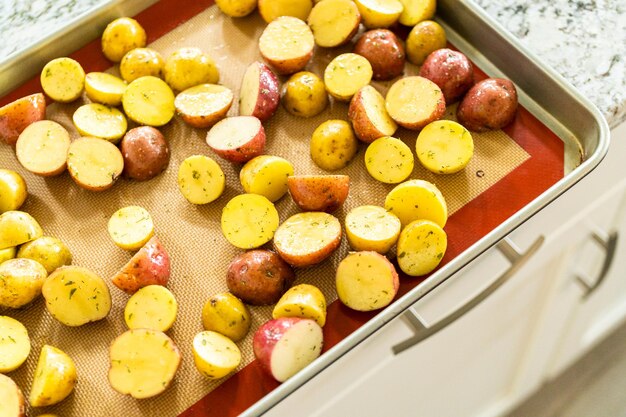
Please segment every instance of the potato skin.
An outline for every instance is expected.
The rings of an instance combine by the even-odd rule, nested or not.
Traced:
[[[343,120],[327,120],[317,127],[313,133],[310,143],[310,151],[311,157],[315,164],[326,171],[335,171],[348,165],[358,151],[358,142],[349,123]]]
[[[295,275],[291,267],[279,256],[275,253],[267,250],[252,250],[238,256],[230,263],[227,274],[227,285],[232,294],[238,297],[246,303],[253,305],[266,305],[276,303],[294,281]]]
[[[101,41],[102,51],[106,58],[113,62],[120,62],[125,54],[133,49],[146,46],[146,32],[136,20],[127,17],[123,17],[113,20],[104,30]]]
[[[33,123],[45,119],[46,102],[43,93],[37,93],[19,99],[0,108],[0,141],[8,144],[14,147],[21,132],[28,126]]]
[[[348,196],[349,192],[349,177],[345,175],[331,175],[309,176],[304,175],[302,176],[291,176],[287,178],[287,182],[290,193],[295,203],[304,211],[322,211],[327,213],[331,213],[337,210],[344,202]]]
[[[4,262],[0,266],[0,307],[17,308],[23,307],[41,295],[42,287],[45,280],[48,274],[45,268],[40,264],[34,260],[23,258],[15,258]]]
[[[140,181],[144,181],[153,178],[165,170],[168,165],[170,158],[170,152],[168,144],[161,132],[155,128],[150,126],[141,126],[129,130],[122,139],[120,147],[124,160],[124,175],[129,178]]]
[[[288,112],[296,116],[303,117],[311,117],[319,114],[325,109],[328,103],[328,98],[323,81],[315,74],[306,71],[301,71],[291,76],[283,88],[283,97],[282,99],[283,105]]]
[[[507,125],[513,121],[515,117],[518,104],[518,99],[516,89],[514,85],[510,80],[498,78],[488,78],[477,83],[467,92],[457,109],[457,118],[459,122],[469,130],[477,132],[499,129]]]
[[[421,65],[430,53],[438,49],[445,48],[447,40],[445,30],[437,23],[431,20],[425,20],[415,25],[409,34],[406,40],[406,51],[408,61],[416,65]]]
[[[402,74],[404,69],[405,59],[405,52],[403,46],[394,33],[386,29],[375,29],[364,33],[357,42],[354,48],[354,53],[358,54],[366,58],[370,63],[373,68],[373,80],[390,80]]]
[[[446,48],[433,51],[426,59],[420,69],[420,76],[431,80],[442,89],[447,106],[459,100],[473,85],[473,65],[465,55],[460,52]]]
[[[122,290],[129,294],[133,294],[141,288],[153,284],[166,286],[170,276],[170,259],[165,249],[156,236],[155,236],[137,253],[132,258],[112,280],[113,284]]]

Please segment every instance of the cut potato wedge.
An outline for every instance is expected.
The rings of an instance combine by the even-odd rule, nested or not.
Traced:
[[[15,382],[8,376],[0,374],[0,415],[7,417],[26,417],[26,404],[24,396],[22,392]]]
[[[245,71],[240,90],[239,115],[246,116],[254,116],[263,122],[271,117],[278,107],[280,100],[280,95],[279,80],[270,68],[266,65],[260,62],[253,62]]]
[[[116,211],[109,220],[108,225],[108,231],[111,238],[116,245],[123,249],[133,251],[138,250],[148,242],[154,234],[154,226],[152,218],[147,210],[139,206],[127,206]]]
[[[0,214],[9,211],[18,210],[22,205],[26,199],[28,194],[27,189],[27,185],[22,176],[12,170],[0,169]]]
[[[225,177],[223,172],[219,165],[212,159],[204,155],[194,155],[187,158],[181,163],[178,173],[178,186],[181,193],[191,204],[207,204],[219,198],[223,192],[225,187]]]
[[[307,284],[301,284],[290,288],[280,299],[275,306],[271,315],[275,319],[283,317],[292,317],[307,318],[315,321],[321,327],[325,326],[326,318],[326,300],[323,294],[317,287]]]
[[[66,103],[71,102],[79,98],[83,92],[85,81],[85,73],[81,65],[73,59],[66,57],[62,57],[54,59],[46,64],[41,72],[40,81],[45,94],[55,101]]]
[[[434,16],[436,9],[436,0],[399,0],[403,5],[403,10],[399,18],[400,23],[406,26],[413,26],[422,21],[430,19]]]
[[[361,15],[362,21],[365,27],[369,29],[378,28],[387,28],[397,22],[404,8],[402,3],[398,0],[355,0],[355,2]]]
[[[124,160],[121,152],[115,145],[104,139],[88,137],[84,137],[72,142],[69,148],[67,160],[68,170],[73,180],[81,187],[91,191],[103,191],[111,187],[123,172],[124,164]]]
[[[143,76],[150,76],[161,77],[165,61],[164,60],[159,52],[150,48],[135,48],[126,53],[121,60],[119,68],[121,77],[127,82],[129,83]]]
[[[60,239],[48,236],[42,236],[42,237],[21,245],[17,254],[17,258],[26,258],[34,260],[40,263],[46,270],[48,275],[61,266],[72,264],[72,255],[68,247]]]
[[[111,308],[111,297],[107,286],[103,279],[93,272],[85,268],[77,266],[62,266],[52,273],[44,283],[42,293],[46,301],[46,307],[53,317],[65,325],[73,327],[80,326],[90,322],[101,320],[107,316]]]
[[[122,112],[115,108],[96,103],[90,103],[80,107],[73,113],[73,121],[74,125],[80,134],[84,136],[90,136],[104,139],[114,143],[118,143],[127,131],[127,122],[126,118]]]
[[[259,119],[253,116],[238,116],[226,118],[215,124],[207,134],[206,141],[209,146],[218,156],[235,163],[243,163],[263,153],[265,145],[266,139],[265,131]]]
[[[314,163],[321,168],[328,171],[335,171],[348,165],[358,151],[358,141],[354,134],[350,124],[343,120],[327,120],[318,126],[313,133],[310,143],[310,151],[311,157]]]
[[[290,194],[297,205],[304,211],[323,211],[328,213],[332,213],[341,207],[347,198],[349,193],[350,178],[346,175],[295,175],[287,178],[287,182]]]
[[[342,232],[339,220],[330,214],[322,212],[307,212],[293,215],[280,225],[274,236],[274,246],[281,257],[288,263],[296,267],[304,267],[313,265],[321,262],[332,254],[340,245]]]
[[[369,84],[373,75],[373,71],[371,65],[368,60],[360,55],[352,53],[344,53],[334,58],[327,66],[324,73],[324,83],[329,94],[340,101],[348,101],[363,87]]]
[[[445,112],[446,106],[444,97],[440,88],[433,82],[423,77],[417,76],[411,76],[400,79],[393,84],[388,91],[386,97],[386,108],[389,115],[400,125],[408,129],[415,130],[421,129],[431,122],[440,119]]]
[[[306,20],[313,6],[313,0],[258,0],[258,7],[259,13],[266,22],[269,23],[281,16],[290,16],[295,17],[301,20]]]
[[[446,202],[443,196],[437,187],[432,183],[422,180],[410,180],[400,184],[390,191],[385,200],[385,209],[394,214],[400,219],[403,227],[415,220],[422,219],[430,220],[436,223],[442,227],[446,224],[448,215]]]
[[[133,329],[127,331],[116,338],[112,343],[109,350],[110,362],[108,377],[111,387],[122,394],[126,394],[138,399],[148,398],[159,394],[167,389],[180,365],[181,355],[179,350],[174,343],[164,332],[148,329]]]
[[[385,107],[385,99],[374,87],[367,85],[359,90],[353,97],[349,105],[348,115],[356,135],[360,140],[366,143],[370,143],[379,138],[385,136],[392,136],[396,131],[398,126],[395,122],[389,115]]]
[[[350,245],[354,250],[361,251],[374,251],[383,254],[387,253],[396,242],[401,230],[401,223],[397,216],[382,207],[370,205],[356,207],[346,215],[345,222],[346,234]]]
[[[352,309],[359,311],[370,311],[379,309],[389,305],[396,295],[399,288],[399,278],[394,266],[385,256],[373,251],[364,251],[362,252],[353,252],[343,259],[337,268],[336,275],[336,287],[338,297],[343,304]]]
[[[5,373],[10,372],[20,367],[26,360],[29,355],[31,348],[30,340],[27,330],[22,323],[8,316],[0,316],[0,373]]]
[[[129,294],[133,294],[142,288],[151,285],[159,285],[166,286],[170,277],[171,269],[169,254],[156,236],[153,236],[122,268],[112,279],[112,282],[115,286]]]
[[[270,241],[278,227],[279,221],[279,215],[273,203],[263,196],[255,194],[242,194],[233,198],[227,203],[222,212],[221,221],[221,228],[224,235],[229,242],[235,246],[242,249],[250,249],[258,247]]]
[[[94,102],[110,106],[119,106],[122,102],[122,97],[127,85],[122,79],[111,74],[100,72],[89,72],[85,78],[85,91],[89,99]]]
[[[307,24],[303,21],[295,17],[287,16],[282,16],[270,22],[263,32],[259,40],[259,47],[262,57],[280,74],[291,74],[299,71],[303,69],[309,61],[313,54],[313,49],[315,44],[313,34]]]
[[[77,381],[77,374],[74,361],[63,351],[55,347],[48,345],[44,345],[41,350],[34,376],[33,382],[29,396],[29,402],[32,407],[42,407],[57,404],[69,396],[73,391]]]
[[[370,144],[367,148],[364,156],[366,169],[373,178],[384,183],[394,184],[402,182],[411,175],[414,167],[414,158],[410,148],[402,140],[392,137],[381,137]]]
[[[4,142],[9,145],[14,146],[19,136],[26,127],[32,123],[45,119],[46,103],[43,93],[36,93],[19,99],[0,107],[0,142]]]
[[[445,253],[447,246],[447,236],[444,230],[437,224],[428,220],[416,220],[407,225],[402,231],[398,240],[397,249],[397,259],[400,269],[409,276],[421,276],[429,273],[435,269],[441,261]]]
[[[202,321],[204,329],[220,333],[229,338],[235,342],[242,340],[247,334],[250,328],[251,322],[251,317],[247,307],[242,301],[231,293],[227,292],[214,295],[207,300],[202,310]]]
[[[288,190],[288,178],[294,174],[294,167],[290,162],[280,157],[267,155],[260,155],[247,162],[242,168],[240,172],[240,181],[245,192],[263,195],[272,202],[279,200]]]
[[[53,176],[61,174],[66,168],[67,153],[70,146],[70,139],[68,131],[61,125],[53,121],[43,120],[34,123],[27,127],[20,135],[16,144],[16,155],[20,163],[29,171],[35,174],[43,176]]]
[[[4,249],[17,246],[36,239],[43,236],[43,231],[40,225],[32,216],[25,212],[21,211],[8,211],[0,214],[0,249]]]
[[[233,102],[233,94],[231,90],[223,86],[212,84],[202,84],[187,89],[178,94],[175,99],[175,103],[176,111],[186,123],[193,127],[200,128],[206,128],[213,125],[225,117]]]
[[[159,285],[150,285],[140,289],[129,298],[124,311],[124,317],[126,324],[129,329],[136,329],[141,328],[157,330],[164,332],[170,329],[176,318],[178,307],[177,301],[172,293],[166,287]]]
[[[42,286],[47,277],[47,273],[44,267],[34,260],[22,258],[14,258],[0,264],[0,308],[20,308],[28,304],[37,298],[42,292]]]
[[[193,350],[194,362],[199,372],[210,379],[218,379],[226,376],[238,367],[241,362],[241,352],[235,343],[227,337],[219,333],[211,331],[203,331],[195,335],[193,342]]]
[[[469,162],[473,155],[474,147],[472,137],[469,131],[459,123],[447,120],[441,120],[429,124],[421,131],[416,142],[416,153],[419,160],[423,166],[433,173],[446,174],[450,174],[458,172],[464,168]]]
[[[152,126],[161,126],[166,124],[173,118],[175,111],[175,97],[173,92],[169,86],[162,80],[153,76],[145,76],[132,81],[127,87],[123,95],[122,100],[124,111],[129,118],[137,123]]]
[[[335,47],[349,42],[356,33],[360,24],[361,18],[357,5],[352,0],[322,0],[313,7],[307,21],[313,33],[316,44],[322,47]]]

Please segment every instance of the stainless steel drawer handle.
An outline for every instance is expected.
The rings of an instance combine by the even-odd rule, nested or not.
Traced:
[[[414,331],[414,335],[392,347],[393,354],[398,354],[407,349],[419,343],[443,329],[474,308],[506,282],[537,252],[545,240],[544,236],[539,236],[533,244],[528,249],[525,253],[521,253],[514,243],[507,238],[502,239],[496,246],[512,265],[503,273],[490,285],[472,299],[444,318],[429,327],[425,325],[421,318],[420,318],[411,307],[405,311],[404,316],[409,322]]]
[[[600,286],[607,276],[614,259],[618,241],[618,231],[616,230],[607,235],[603,230],[597,230],[592,233],[591,237],[599,246],[605,250],[605,256],[601,270],[598,277],[593,285],[588,284],[590,281],[585,274],[579,271],[575,277],[578,283],[580,283],[584,290],[582,299],[586,299],[588,297]]]

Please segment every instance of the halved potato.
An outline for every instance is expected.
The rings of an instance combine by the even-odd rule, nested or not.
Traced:
[[[355,207],[346,215],[345,222],[346,234],[350,245],[354,250],[361,251],[374,251],[383,254],[387,253],[396,242],[401,230],[401,223],[397,216],[382,207],[370,205]]]
[[[398,0],[354,0],[357,6],[361,15],[363,23],[367,29],[380,28],[387,28],[394,24],[398,19],[404,8],[402,3]]]
[[[237,116],[224,119],[217,123],[207,132],[206,141],[210,148],[219,156],[232,162],[239,163],[243,163],[263,153],[266,141],[265,131],[259,119],[253,116]]]
[[[224,235],[229,242],[235,246],[242,249],[250,249],[258,247],[270,241],[278,227],[279,221],[279,216],[274,204],[265,197],[257,194],[242,194],[231,199],[225,206],[222,212],[221,221],[221,228]]]
[[[304,211],[322,211],[330,213],[335,211],[342,206],[349,194],[349,190],[350,178],[345,175],[291,175],[287,180],[289,191],[295,203]]]
[[[44,236],[21,245],[17,255],[18,258],[28,258],[37,261],[43,266],[49,274],[61,266],[72,264],[72,255],[66,244],[56,237]]]
[[[358,151],[358,142],[349,123],[343,120],[327,120],[318,126],[313,133],[310,143],[310,151],[311,157],[314,163],[321,168],[328,171],[335,171],[348,165]]]
[[[290,16],[298,18],[301,20],[305,20],[311,11],[313,4],[313,0],[258,0],[258,7],[259,13],[265,22],[269,23],[281,16]]]
[[[251,323],[251,317],[247,307],[242,301],[231,293],[226,292],[213,295],[205,303],[202,310],[202,321],[204,329],[214,331],[222,334],[236,342],[242,340],[249,331]]]
[[[19,99],[0,107],[0,142],[4,142],[10,145],[14,146],[21,132],[32,123],[45,119],[46,103],[43,93],[36,93]]]
[[[427,181],[415,179],[403,182],[390,191],[385,200],[385,209],[394,214],[400,219],[403,227],[415,220],[422,219],[428,219],[438,224],[439,226],[444,227],[447,221],[448,214],[445,199],[437,187],[433,184]]]
[[[368,146],[364,155],[366,168],[370,175],[375,179],[382,182],[392,184],[400,183],[410,176],[414,167],[414,159],[410,148],[402,140],[388,136],[377,139]]]
[[[26,417],[26,405],[24,396],[22,392],[15,382],[8,376],[0,374],[0,415],[7,417]]]
[[[109,23],[103,32],[101,40],[102,51],[106,58],[113,62],[120,62],[126,53],[136,48],[143,48],[146,44],[146,33],[142,26],[134,19],[127,17],[120,17]]]
[[[246,116],[254,116],[263,122],[271,117],[275,112],[278,107],[280,100],[279,81],[277,77],[273,72],[266,64],[259,62],[254,62],[247,67],[243,77],[240,90],[239,109],[239,115]]]
[[[194,362],[198,371],[208,378],[213,379],[223,378],[234,370],[241,362],[241,352],[235,343],[227,337],[219,333],[211,331],[203,331],[195,335],[193,342],[193,350]]]
[[[331,96],[341,101],[348,101],[363,87],[369,84],[373,75],[373,71],[371,65],[368,60],[360,55],[352,53],[344,53],[336,57],[329,63],[324,72],[324,82],[327,90]]]
[[[282,296],[273,309],[272,316],[275,319],[283,317],[296,317],[312,319],[321,327],[325,326],[326,318],[326,301],[324,295],[317,287],[307,284],[301,284],[292,287]]]
[[[314,41],[313,33],[307,24],[303,21],[295,17],[287,16],[281,16],[272,21],[264,30],[259,40],[259,47],[262,57],[280,74],[291,74],[299,71],[303,69],[313,55]]]
[[[185,47],[177,50],[168,57],[163,68],[163,73],[165,81],[173,90],[182,91],[197,85],[208,83],[209,84],[217,84],[220,78],[218,70],[213,59],[207,54],[197,47]]]
[[[170,257],[164,246],[155,235],[110,279],[115,286],[129,294],[133,294],[143,287],[151,285],[159,285],[166,286],[170,277],[171,271]]]
[[[423,166],[433,173],[446,174],[450,174],[458,172],[464,168],[469,162],[473,155],[474,147],[472,137],[469,131],[459,123],[448,120],[440,120],[428,124],[420,133],[416,142],[416,155]]]
[[[366,143],[370,143],[379,138],[386,136],[392,136],[398,127],[394,120],[390,117],[385,107],[385,99],[375,88],[370,85],[366,85],[357,91],[350,102],[348,116],[351,122],[356,135],[360,140]]]
[[[447,236],[444,230],[437,224],[428,220],[415,220],[406,226],[401,233],[397,245],[397,259],[400,269],[409,276],[421,276],[429,273],[437,267],[441,261],[445,253],[447,246]]]
[[[119,106],[122,101],[122,97],[127,85],[123,80],[111,74],[100,72],[89,72],[85,78],[85,91],[88,97],[91,101],[111,106]]]
[[[77,381],[77,374],[74,362],[66,353],[55,347],[46,344],[42,347],[36,369],[35,370],[33,382],[29,396],[29,402],[32,407],[42,407],[57,404],[63,400],[72,393]]]
[[[140,289],[128,299],[124,312],[124,317],[126,324],[129,329],[136,329],[141,328],[157,330],[164,332],[170,329],[176,318],[178,307],[177,301],[174,296],[166,287],[159,285],[150,285]]]
[[[64,103],[73,101],[79,98],[83,92],[85,79],[85,73],[81,65],[73,59],[66,57],[63,57],[54,59],[46,64],[41,72],[40,81],[45,94],[49,96],[53,100]]]
[[[184,160],[179,167],[178,176],[178,186],[181,193],[191,204],[207,204],[217,199],[223,193],[225,186],[225,176],[220,166],[212,159],[204,155],[192,155]]]
[[[124,160],[120,151],[115,145],[108,141],[103,139],[90,137],[83,137],[72,142],[69,148],[67,159],[67,164],[68,170],[73,180],[81,187],[91,191],[103,191],[111,187],[123,172],[124,164]]]
[[[67,153],[70,146],[70,139],[69,134],[65,128],[57,122],[47,120],[43,120],[34,123],[27,127],[20,135],[16,144],[16,155],[20,163],[29,171],[35,174],[43,176],[53,176],[61,174],[66,168]]]
[[[394,120],[400,125],[408,129],[417,130],[421,129],[431,122],[440,119],[445,112],[446,106],[445,100],[441,89],[433,82],[423,77],[417,76],[411,76],[400,79],[393,84],[388,91],[386,97],[386,109],[390,116]]]
[[[0,214],[9,211],[18,210],[22,205],[26,199],[28,194],[27,189],[27,185],[21,175],[12,170],[0,169]]]
[[[322,47],[335,47],[349,42],[356,33],[360,24],[361,18],[357,5],[352,0],[321,0],[312,9],[307,21],[313,33],[316,44]]]
[[[406,26],[413,26],[422,21],[430,19],[434,16],[436,9],[436,0],[399,0],[403,5],[403,10],[399,18],[400,23]]]
[[[0,214],[0,249],[14,247],[36,239],[43,236],[43,231],[40,225],[32,216],[25,212],[19,211],[8,211]]]
[[[177,112],[186,123],[193,127],[200,128],[206,128],[213,125],[225,117],[232,104],[233,98],[233,92],[228,88],[220,85],[210,84],[202,84],[188,88],[177,95],[175,99],[175,105]]]
[[[116,245],[123,249],[133,251],[138,250],[146,244],[151,239],[154,234],[154,226],[152,218],[147,210],[139,206],[128,206],[120,209],[113,214],[109,220],[108,225],[108,231],[111,238]]]
[[[29,355],[31,348],[30,340],[27,330],[22,323],[8,316],[0,316],[0,372],[5,373],[10,372],[18,368],[25,362]]]
[[[96,103],[90,103],[79,107],[73,114],[73,121],[74,125],[80,134],[84,136],[90,136],[104,139],[114,143],[118,143],[127,131],[127,123],[126,118],[122,112],[115,108]]]
[[[168,85],[162,80],[153,76],[145,76],[132,81],[127,87],[123,95],[122,100],[124,111],[129,118],[137,123],[152,126],[161,126],[166,124],[173,118],[175,111],[175,98],[174,94]]]
[[[240,172],[240,181],[245,192],[263,195],[272,202],[279,200],[288,190],[288,178],[294,174],[294,169],[292,164],[284,158],[268,155],[260,155],[247,162],[242,168]]]
[[[143,76],[150,76],[161,77],[164,64],[164,60],[159,52],[150,48],[135,48],[126,53],[121,60],[119,68],[121,76],[125,81],[129,83]]]

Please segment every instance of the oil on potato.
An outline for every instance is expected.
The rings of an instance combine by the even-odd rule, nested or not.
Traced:
[[[164,246],[156,236],[153,236],[122,268],[112,279],[112,283],[120,289],[129,294],[133,294],[143,287],[150,285],[161,285],[166,286],[170,276],[170,258]]]
[[[142,26],[134,19],[126,17],[121,17],[110,22],[105,29],[102,35],[101,42],[102,51],[106,58],[113,62],[120,62],[126,53],[136,48],[143,48],[146,44],[146,33]]]
[[[251,326],[251,317],[248,309],[242,301],[231,293],[225,292],[213,295],[205,303],[202,310],[202,321],[204,329],[214,331],[224,335],[237,343],[246,336]]]
[[[41,407],[53,405],[62,401],[70,395],[74,389],[77,382],[77,373],[74,361],[63,351],[55,347],[46,344],[42,347],[33,380],[29,397],[29,402],[32,407]]]
[[[46,270],[49,275],[58,268],[72,263],[72,255],[70,250],[66,244],[58,238],[47,236],[42,237],[21,245],[17,254],[17,258],[28,258],[39,262]]]
[[[314,163],[321,168],[327,171],[335,171],[347,166],[357,153],[358,149],[358,141],[349,123],[343,120],[328,120],[320,124],[314,131],[310,143],[310,151],[311,157]]]

